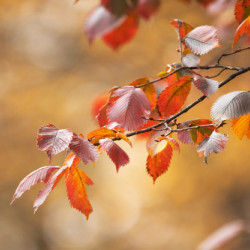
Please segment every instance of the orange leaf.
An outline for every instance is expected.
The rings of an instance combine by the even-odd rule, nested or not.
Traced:
[[[153,181],[155,184],[156,179],[165,172],[167,171],[172,157],[173,149],[170,143],[166,140],[163,140],[158,143],[157,144],[156,146],[153,154],[149,154],[147,160],[147,170],[150,176],[151,175],[153,177]]]
[[[182,41],[186,35],[192,30],[193,30],[193,27],[190,25],[180,20],[176,19],[175,19],[171,21],[170,24],[171,25],[175,28],[176,28],[178,34],[179,24],[180,26],[180,37]]]
[[[245,19],[239,26],[236,31],[235,38],[234,37],[233,48],[234,46],[238,41],[241,36],[245,33],[249,36],[250,36],[250,16],[247,16],[249,17]]]
[[[190,76],[184,76],[177,82],[173,85],[169,87],[166,88],[161,94],[158,99],[158,105],[161,115],[167,117],[172,115],[179,111],[185,102],[191,88],[191,83],[192,77]]]
[[[65,175],[65,181],[67,190],[68,198],[72,207],[78,210],[85,215],[88,220],[89,215],[93,210],[91,205],[88,199],[88,196],[86,190],[86,184],[93,184],[93,183],[89,177],[80,169],[78,168],[74,168],[76,169],[67,169],[67,173]]]
[[[235,5],[235,14],[236,20],[240,23],[250,15],[250,0],[237,0],[236,4]]]
[[[245,134],[250,140],[250,113],[247,114],[242,116],[238,118],[233,119],[232,122],[232,128],[234,132],[240,140],[242,139]]]
[[[89,133],[88,133],[87,137],[91,142],[93,144],[98,143],[100,139],[111,138],[118,138],[122,139],[127,142],[130,146],[132,146],[131,142],[127,137],[126,135],[120,132],[106,128],[101,128],[94,130]]]
[[[138,18],[134,15],[129,15],[122,24],[108,33],[106,34],[102,37],[106,44],[107,44],[115,50],[119,48],[122,45],[128,42],[134,37],[137,32],[138,28]]]

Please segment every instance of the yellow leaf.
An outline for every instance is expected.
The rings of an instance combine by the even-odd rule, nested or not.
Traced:
[[[232,122],[232,127],[233,131],[237,136],[240,140],[242,139],[245,134],[250,140],[250,113],[247,114],[242,116],[238,118],[233,119]]]

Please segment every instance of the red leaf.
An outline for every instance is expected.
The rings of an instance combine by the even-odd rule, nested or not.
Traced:
[[[34,171],[28,175],[21,181],[16,190],[13,196],[13,198],[11,204],[13,203],[15,199],[20,198],[24,192],[28,190],[34,185],[40,182],[42,182],[47,183],[51,177],[54,171],[60,168],[59,166],[44,166],[46,167],[42,167]]]
[[[116,16],[110,12],[105,8],[101,6],[100,6],[91,11],[86,20],[84,28],[86,34],[90,43],[92,43],[95,38],[101,37],[113,30],[119,26],[124,22],[125,18],[126,17],[120,17],[120,18]]]
[[[185,44],[191,49],[191,51],[195,53],[195,54],[202,55],[207,53],[211,50],[218,46],[217,29],[212,26],[199,26],[187,34],[184,39]]]
[[[192,30],[193,30],[193,27],[190,25],[180,20],[176,19],[175,19],[171,21],[170,24],[171,25],[177,30],[177,34],[178,33],[179,27],[180,24],[180,37],[182,41],[186,35]]]
[[[114,91],[113,96],[121,97],[116,100],[113,104],[109,106],[107,111],[109,120],[112,122],[117,122],[121,128],[123,128],[126,130],[134,130],[146,123],[146,120],[141,117],[148,119],[150,112],[150,105],[146,95],[140,88],[136,88],[132,86],[125,86]]]
[[[191,88],[191,83],[192,77],[190,76],[183,76],[180,80],[173,85],[169,87],[166,88],[161,94],[158,99],[158,104],[159,110],[162,116],[167,117],[172,115],[179,111],[185,102]]]
[[[139,5],[138,3],[137,11],[139,15],[146,19],[150,19],[153,14],[157,11],[160,6],[161,2],[161,0],[139,0]]]
[[[101,138],[100,143],[104,149],[107,153],[110,158],[114,163],[116,166],[117,172],[118,172],[120,167],[128,164],[129,162],[129,158],[125,151],[118,146],[113,140],[109,139],[102,139]]]
[[[69,145],[71,141],[73,136],[73,132],[71,130],[67,129],[57,129],[54,125],[50,124],[48,125],[40,128],[38,132],[37,143],[38,146],[40,150],[45,151],[46,151],[51,162],[53,156],[65,150]]]
[[[99,113],[104,105],[108,102],[109,96],[109,94],[108,93],[104,93],[96,97],[92,104],[92,112],[91,112],[94,118],[96,118],[96,117]]]
[[[235,14],[236,20],[240,23],[250,15],[250,0],[237,0],[236,4],[235,5]]]
[[[101,0],[101,4],[106,8],[112,13],[118,16],[119,16],[130,13],[132,11],[137,7],[138,1],[139,0],[118,0],[120,1],[114,0]]]
[[[67,190],[68,198],[72,207],[78,210],[85,215],[88,220],[89,215],[93,210],[91,205],[88,199],[88,196],[86,190],[86,184],[92,185],[93,183],[91,179],[80,169],[78,168],[74,168],[76,169],[68,169],[66,174],[65,175],[65,181]]]
[[[227,136],[216,132],[214,130],[210,137],[208,137],[204,138],[202,142],[199,145],[197,149],[197,152],[203,152],[204,154],[206,164],[207,162],[207,157],[210,153],[215,152],[213,153],[218,153],[224,150],[226,144],[228,139]]]
[[[147,160],[147,170],[149,174],[153,177],[153,181],[155,184],[156,179],[165,172],[167,171],[172,157],[173,149],[169,142],[167,140],[163,140],[159,142],[155,148],[155,153],[152,155],[149,154]]]
[[[234,46],[238,41],[241,36],[245,33],[246,34],[249,36],[250,36],[250,16],[249,14],[248,18],[245,19],[239,26],[236,31],[235,38],[234,37],[233,48]]]
[[[108,33],[103,36],[103,39],[105,42],[107,44],[112,48],[115,50],[119,48],[122,44],[123,45],[128,42],[134,37],[137,32],[138,28],[138,18],[134,15],[130,15],[126,17],[126,18],[119,26],[114,29],[113,29]]]
[[[192,75],[194,76],[193,81],[195,85],[202,93],[208,97],[212,94],[216,92],[218,89],[218,82],[214,80],[206,78],[204,78],[201,76],[197,74]]]
[[[87,140],[83,138],[80,136],[74,135],[74,136],[70,145],[70,149],[75,153],[77,157],[81,158],[84,163],[86,164],[90,162],[94,162],[98,159],[99,153],[97,147],[96,147]]]

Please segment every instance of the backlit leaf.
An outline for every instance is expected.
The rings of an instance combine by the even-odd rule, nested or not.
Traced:
[[[179,26],[180,24],[180,34],[181,42],[187,34],[194,29],[193,28],[191,25],[190,25],[180,20],[176,19],[175,19],[171,21],[170,24],[171,25],[176,29],[176,30],[178,34]]]
[[[102,107],[107,103],[109,98],[109,94],[108,93],[104,93],[102,94],[101,94],[95,98],[92,104],[92,112],[91,112],[94,118],[96,118],[96,117],[99,113]]]
[[[228,139],[227,136],[216,132],[214,130],[210,137],[208,137],[204,138],[197,148],[197,152],[203,152],[205,159],[206,164],[207,162],[207,157],[210,153],[215,152],[213,153],[218,153],[224,150],[226,144]]]
[[[250,113],[246,114],[248,115],[244,115],[238,118],[236,118],[232,120],[232,127],[233,131],[238,137],[241,140],[245,134],[250,140]]]
[[[67,129],[58,129],[53,125],[51,124],[47,124],[49,125],[40,128],[38,132],[37,143],[38,146],[40,150],[45,151],[46,151],[51,162],[53,156],[65,150],[69,145],[71,141],[73,136],[73,132],[71,130]]]
[[[140,88],[136,88],[132,86],[125,86],[114,91],[113,96],[120,97],[114,103],[109,106],[107,111],[109,120],[112,122],[117,122],[122,129],[129,130],[134,130],[146,123],[146,121],[143,117],[147,119],[150,113],[150,104],[148,99],[146,95]]]
[[[157,11],[160,6],[161,2],[161,0],[139,0],[138,6],[137,9],[137,13],[141,16],[146,19],[150,19],[155,12]]]
[[[250,16],[249,14],[248,18],[245,19],[239,26],[236,31],[235,38],[234,37],[233,48],[234,46],[238,41],[241,36],[245,33],[246,34],[249,36],[250,36]]]
[[[100,7],[95,8],[88,16],[85,22],[84,30],[86,35],[87,35],[89,41],[91,44],[95,38],[101,37],[110,32],[119,26],[124,22],[125,18],[125,16],[119,17],[113,14],[104,7],[102,6],[98,6]]]
[[[74,135],[72,141],[69,146],[71,150],[75,153],[77,157],[81,158],[84,163],[86,164],[90,162],[96,162],[99,156],[99,152],[97,148],[87,140],[85,139],[81,136]]]
[[[138,20],[137,16],[130,14],[132,15],[127,16],[120,25],[113,29],[102,37],[105,43],[115,50],[119,48],[122,44],[123,45],[128,42],[136,35],[138,28]]]
[[[72,207],[78,210],[85,215],[88,220],[89,215],[93,210],[91,205],[88,199],[88,197],[86,189],[86,183],[90,185],[94,184],[93,183],[89,177],[80,169],[78,168],[74,168],[76,169],[68,169],[65,175],[65,181],[68,197],[69,200]]]
[[[147,96],[148,99],[150,103],[151,111],[153,111],[155,109],[157,98],[156,90],[155,89],[154,84],[148,84],[148,85],[141,87],[141,88]],[[145,78],[141,78],[134,81],[129,84],[131,86],[136,86],[148,83],[149,81],[149,80],[146,76]]]
[[[210,136],[215,129],[217,127],[210,125],[212,126],[202,127],[198,127],[198,128],[181,131],[178,132],[178,138],[182,143],[187,144],[199,144],[206,136]],[[208,125],[213,123],[213,122],[207,119],[195,119],[193,120],[189,120],[177,125],[177,128],[180,129],[186,128],[203,125]]]
[[[46,167],[42,167],[34,171],[28,175],[21,181],[16,190],[13,196],[12,202],[10,203],[13,203],[15,199],[20,198],[24,192],[28,190],[34,185],[40,182],[42,182],[47,183],[48,181],[51,177],[55,170],[57,170],[61,167],[57,166],[44,166]]]
[[[36,199],[33,205],[34,211],[35,213],[41,204],[42,205],[45,200],[50,193],[55,187],[61,179],[62,177],[65,173],[68,168],[70,168],[75,169],[77,166],[79,162],[79,159],[72,153],[66,157],[66,158],[63,166],[47,181],[45,187],[41,190],[40,190]]]
[[[161,140],[163,141],[158,142],[154,149],[153,154],[149,154],[147,160],[147,170],[150,176],[151,175],[152,176],[154,184],[158,177],[168,170],[172,156],[173,152],[173,149],[170,143],[166,140]]]
[[[125,151],[116,144],[113,140],[109,139],[101,139],[100,141],[100,145],[102,145],[102,146],[107,153],[110,158],[114,163],[116,165],[116,169],[118,173],[120,167],[128,164],[129,162],[129,158]]]
[[[235,14],[236,20],[240,23],[250,15],[250,0],[237,0],[236,4],[235,5]]]
[[[185,102],[191,88],[191,83],[192,77],[190,76],[183,76],[180,80],[173,85],[169,87],[166,88],[160,95],[158,99],[158,104],[159,110],[162,116],[167,117],[168,117],[174,114],[179,111]]]
[[[189,67],[195,67],[199,66],[200,62],[200,56],[195,54],[189,49],[186,49],[184,50],[182,55],[183,55],[181,60],[182,60],[183,65]]]
[[[194,74],[193,76],[193,80],[194,84],[202,93],[208,97],[212,94],[216,92],[218,89],[218,82],[214,80],[206,78],[204,78],[201,76],[197,74]]]
[[[215,120],[222,121],[224,120],[236,118],[245,114],[246,114],[250,113],[250,92],[248,91],[235,91],[224,95],[217,99],[217,100],[213,105],[211,111],[211,115]]]
[[[89,139],[91,143],[94,144],[99,142],[99,140],[107,138],[119,138],[125,140],[131,147],[132,145],[130,141],[125,134],[121,133],[117,131],[106,128],[101,128],[94,130],[87,134],[88,141]]]
[[[216,47],[218,47],[218,43],[217,32],[216,28],[212,26],[200,26],[194,29],[185,36],[184,41],[185,43],[191,50],[193,52],[196,54],[201,55],[208,53],[208,52]]]

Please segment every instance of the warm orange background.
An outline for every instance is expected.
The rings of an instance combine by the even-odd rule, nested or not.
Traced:
[[[35,0],[18,1],[1,0],[0,9],[0,102],[1,106],[0,119],[0,146],[1,192],[0,235],[1,249],[11,250],[30,249],[72,250],[85,249],[164,249],[183,250],[194,249],[212,232],[226,223],[236,219],[250,219],[250,184],[249,141],[245,138],[241,141],[232,134],[229,123],[220,132],[229,134],[229,141],[224,152],[209,157],[207,166],[198,155],[193,146],[181,145],[181,154],[174,154],[169,171],[157,180],[155,185],[145,169],[146,155],[145,142],[133,139],[133,150],[125,143],[121,144],[131,157],[131,163],[116,173],[115,166],[106,155],[101,156],[94,168],[91,164],[82,167],[96,184],[88,187],[88,194],[94,210],[87,222],[83,215],[70,207],[66,195],[63,181],[51,194],[37,213],[33,216],[32,204],[38,191],[43,185],[39,184],[26,193],[10,207],[9,203],[18,184],[29,172],[48,164],[48,157],[36,147],[36,134],[39,127],[51,123],[60,128],[71,128],[74,132],[86,134],[97,126],[90,113],[92,100],[100,93],[108,90],[115,85],[125,85],[138,78],[147,76],[152,79],[170,63],[178,61],[180,56],[175,52],[178,46],[176,33],[169,23],[173,18],[179,18],[195,26],[209,24],[222,27],[223,21],[233,22],[233,8],[227,10],[217,18],[208,14],[205,10],[196,4],[186,5],[176,1],[163,1],[162,7],[151,22],[141,21],[139,31],[135,39],[117,52],[114,52],[99,39],[90,47],[83,33],[83,23],[87,13],[96,5],[97,1],[83,0],[74,6],[71,0]],[[236,79],[180,119],[209,118],[209,111],[212,104],[221,94],[236,90],[249,90],[249,74],[244,74]],[[202,64],[211,63],[222,52],[230,51],[233,38],[232,33],[221,42],[222,47],[216,49],[208,55],[202,57]],[[239,66],[248,65],[250,53],[247,52],[224,59],[225,64]],[[244,235],[223,249],[249,249],[249,239]],[[192,86],[193,92],[188,99],[189,104],[201,94]],[[53,160],[54,165],[62,164],[64,152]],[[218,80],[223,80],[227,74],[223,74]]]

